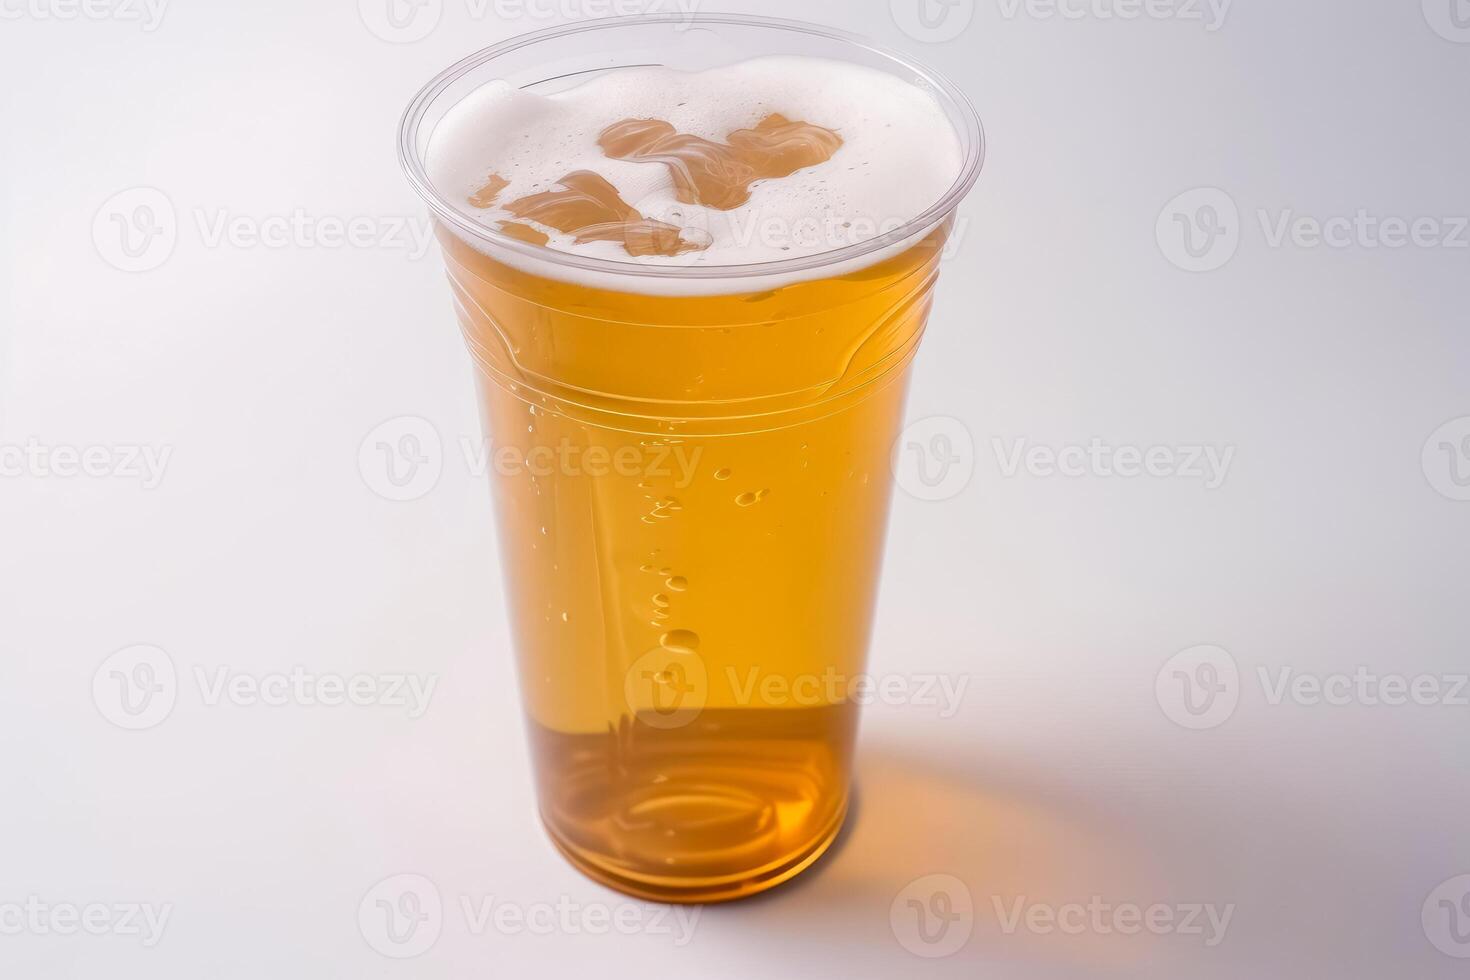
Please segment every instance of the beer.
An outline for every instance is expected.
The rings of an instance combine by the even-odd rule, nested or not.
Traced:
[[[491,81],[451,108],[428,140],[425,173],[438,204],[438,231],[462,329],[477,368],[513,634],[543,821],[554,843],[581,870],[616,889],[657,900],[706,902],[750,895],[799,873],[834,840],[847,808],[851,759],[890,494],[889,456],[901,422],[908,366],[924,328],[953,207],[912,225],[963,178],[964,147],[934,97],[896,76],[836,61],[792,57],[752,59],[693,72],[631,67],[546,96]],[[887,208],[901,231],[886,237],[877,213]],[[874,190],[905,171],[903,187]],[[801,221],[817,234],[790,234]]]

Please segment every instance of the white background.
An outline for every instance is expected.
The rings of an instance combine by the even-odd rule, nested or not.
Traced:
[[[897,45],[954,77],[981,109],[991,149],[917,365],[910,415],[950,439],[946,459],[974,475],[933,502],[897,493],[872,661],[877,675],[970,678],[954,717],[925,704],[875,705],[865,713],[856,819],[837,850],[797,882],[751,902],[702,910],[690,937],[634,902],[635,934],[592,935],[590,924],[631,904],[572,872],[545,841],[534,814],[485,480],[467,470],[460,439],[479,439],[471,376],[435,254],[417,256],[392,232],[397,219],[423,220],[392,155],[397,115],[424,80],[477,47],[612,5],[562,0],[508,17],[464,0],[430,0],[395,37],[377,0],[171,0],[155,21],[142,5],[0,0],[0,268],[4,268],[0,490],[0,976],[54,978],[610,976],[1459,977],[1467,969],[1470,857],[1470,705],[1319,704],[1270,694],[1281,672],[1452,678],[1468,670],[1469,448],[1468,241],[1388,248],[1354,230],[1341,248],[1272,239],[1281,216],[1451,219],[1470,214],[1470,25],[1465,1],[1238,0],[1232,6],[1071,0],[1064,8],[997,0],[935,5],[925,29],[911,1],[725,3],[724,8],[823,21]],[[421,718],[400,707],[208,703],[197,676],[286,673],[298,665],[316,675],[428,674],[438,683]],[[1234,452],[1224,478],[1007,473],[995,447],[1088,445],[1206,447]],[[1105,918],[1068,933],[1004,921],[1016,904],[1058,910],[1098,903],[1233,908],[1222,942],[1174,930],[1124,936]],[[114,725],[92,682],[112,654],[141,643],[166,653],[178,688],[169,714],[140,732]],[[444,903],[432,946],[403,962],[377,953],[358,907],[382,879],[420,874]],[[424,418],[442,440],[442,474],[411,501],[388,501],[358,448],[380,422]],[[145,903],[170,910],[163,936],[65,934],[7,914],[33,898],[51,907]],[[253,225],[298,211],[309,221],[368,218],[381,240],[355,246],[209,241],[220,216]],[[138,216],[136,187],[156,188],[178,232],[128,273],[113,215]],[[970,896],[947,958],[914,938],[907,898],[929,899]],[[1224,705],[1191,730],[1176,667],[1195,678],[1203,644],[1217,645]],[[570,908],[547,934],[476,925],[463,912],[489,897],[518,909]],[[111,474],[60,476],[32,456],[102,446]],[[1213,203],[1224,233],[1198,262],[1183,252],[1179,221],[1207,222]],[[124,465],[130,446],[171,454],[156,486]]]

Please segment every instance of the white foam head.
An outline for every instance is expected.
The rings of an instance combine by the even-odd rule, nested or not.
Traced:
[[[854,271],[900,252],[931,228],[916,228],[905,239],[846,262],[748,279],[712,279],[680,275],[679,268],[770,263],[816,255],[859,244],[908,225],[940,201],[956,182],[964,162],[960,141],[942,107],[927,91],[893,74],[844,61],[774,55],[693,73],[659,68],[626,68],[550,95],[533,94],[501,81],[487,82],[452,107],[433,130],[424,164],[434,189],[468,218],[490,228],[512,217],[501,208],[475,209],[467,201],[493,173],[509,182],[496,200],[500,203],[552,188],[569,171],[588,170],[602,175],[642,215],[709,234],[709,248],[676,256],[630,256],[618,242],[575,243],[572,236],[538,225],[550,238],[549,248],[578,256],[669,268],[669,275],[629,277],[594,271],[493,246],[492,239],[470,242],[501,260],[538,275],[628,291],[686,294],[744,292]],[[784,177],[755,182],[747,203],[728,212],[678,201],[668,166],[608,158],[597,139],[609,125],[624,119],[660,119],[681,132],[722,143],[732,131],[750,128],[772,113],[836,131],[843,142],[828,161]]]

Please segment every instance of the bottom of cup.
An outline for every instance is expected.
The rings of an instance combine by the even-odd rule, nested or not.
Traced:
[[[685,877],[647,875],[632,873],[569,842],[560,836],[551,823],[542,816],[542,823],[552,842],[572,866],[594,881],[636,898],[661,902],[684,904],[708,904],[737,900],[764,892],[794,878],[817,861],[829,848],[841,832],[848,812],[848,802],[845,798],[827,825],[806,844],[779,860],[741,873],[716,877],[689,876]]]

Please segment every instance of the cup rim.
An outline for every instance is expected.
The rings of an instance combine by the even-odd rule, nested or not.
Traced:
[[[986,156],[986,139],[979,115],[966,95],[945,76],[900,52],[857,34],[797,20],[725,13],[667,13],[597,18],[523,34],[477,51],[445,69],[423,86],[400,117],[397,156],[410,183],[440,221],[460,231],[530,260],[615,276],[679,280],[740,279],[790,275],[854,261],[904,242],[931,228],[949,215],[977,181]],[[929,208],[900,227],[858,243],[794,258],[755,263],[715,265],[656,265],[579,255],[518,240],[474,220],[452,205],[431,183],[417,144],[419,129],[428,107],[445,89],[476,68],[523,47],[573,35],[619,27],[668,23],[757,27],[811,35],[850,44],[893,61],[912,72],[951,102],[962,117],[967,143],[960,171],[950,189]]]

